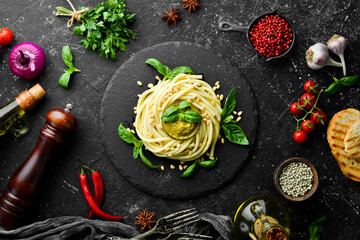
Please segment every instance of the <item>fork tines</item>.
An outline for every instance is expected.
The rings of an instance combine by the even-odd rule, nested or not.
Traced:
[[[212,237],[210,236],[198,234],[190,233],[179,233],[179,235],[185,235],[183,236],[178,238],[178,240],[201,240],[212,239]]]
[[[177,230],[184,227],[196,222],[200,220],[199,217],[199,215],[195,209],[196,208],[192,208],[185,210],[174,213],[169,215],[165,217],[164,218],[168,224],[168,226],[172,228],[173,231]]]

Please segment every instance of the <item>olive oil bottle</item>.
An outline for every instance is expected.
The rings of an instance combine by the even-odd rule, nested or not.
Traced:
[[[290,230],[290,219],[286,209],[279,201],[272,197],[268,196],[255,196],[242,203],[235,214],[234,223],[234,239],[237,240],[289,240]]]
[[[24,91],[17,97],[1,107],[0,108],[0,136],[4,135],[5,133],[9,131],[13,132],[16,137],[18,137],[24,134],[28,131],[28,121],[25,112],[29,110],[36,105],[38,101],[42,99],[46,94],[43,88],[38,84],[37,84],[29,90]]]

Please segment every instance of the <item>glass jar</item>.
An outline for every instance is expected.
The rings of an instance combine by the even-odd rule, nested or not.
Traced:
[[[255,196],[242,203],[235,214],[234,223],[234,240],[243,240],[247,239],[252,240],[288,240],[290,232],[290,219],[286,209],[279,201],[272,197],[268,196]]]

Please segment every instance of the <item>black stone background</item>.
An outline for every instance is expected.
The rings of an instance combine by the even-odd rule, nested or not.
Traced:
[[[325,214],[328,218],[320,239],[360,239],[360,231],[357,226],[360,219],[360,185],[346,178],[341,172],[330,152],[326,139],[326,128],[317,129],[306,144],[298,145],[291,138],[296,124],[288,110],[289,105],[303,93],[302,84],[311,77],[321,86],[328,86],[332,81],[332,76],[342,77],[341,70],[330,66],[316,72],[308,68],[304,59],[305,49],[317,42],[326,42],[335,33],[345,36],[349,43],[345,53],[349,74],[359,74],[359,44],[358,33],[360,29],[359,2],[327,0],[274,1],[202,0],[199,11],[190,14],[183,9],[179,12],[184,19],[175,26],[167,26],[161,17],[165,8],[182,6],[181,0],[140,0],[126,1],[128,8],[137,15],[137,21],[130,27],[138,33],[138,39],[129,43],[126,53],[120,53],[117,61],[105,59],[99,60],[99,53],[84,49],[79,43],[82,37],[73,35],[72,30],[66,27],[67,18],[55,17],[55,6],[67,6],[66,1],[38,1],[2,0],[0,4],[0,26],[10,28],[15,33],[15,40],[10,46],[1,48],[0,65],[0,103],[6,103],[24,90],[39,82],[49,94],[29,115],[32,121],[30,134],[18,139],[7,136],[1,138],[0,153],[0,188],[4,189],[11,175],[33,149],[40,129],[44,124],[46,113],[53,107],[63,107],[69,102],[75,105],[73,113],[78,118],[79,126],[75,137],[54,160],[31,214],[31,222],[49,218],[70,215],[87,216],[89,209],[83,199],[78,180],[79,167],[76,158],[80,157],[83,163],[101,172],[105,185],[105,196],[102,206],[104,211],[124,216],[124,222],[133,225],[138,211],[142,211],[146,208],[155,212],[158,218],[174,211],[192,206],[200,211],[233,216],[240,203],[253,195],[266,194],[280,198],[291,214],[293,239],[308,239],[308,227],[311,222]],[[229,61],[244,73],[253,89],[257,100],[259,115],[259,126],[257,142],[246,166],[230,183],[215,193],[202,197],[181,201],[161,199],[144,193],[134,187],[119,175],[108,160],[102,141],[100,123],[100,106],[103,94],[112,75],[131,55],[149,46],[162,42],[179,40],[198,43]],[[240,33],[223,33],[218,30],[218,22],[224,20],[245,26],[259,15],[276,9],[291,22],[296,32],[296,43],[290,54],[280,60],[265,62],[251,50],[244,35]],[[284,200],[276,191],[272,179],[273,171],[280,162],[294,156],[308,158],[313,162],[320,175],[320,186],[313,198],[305,202],[295,203]],[[16,43],[31,41],[43,47],[47,57],[46,68],[41,76],[31,81],[25,81],[13,76],[8,65],[8,55]],[[320,101],[320,106],[331,116],[338,111],[350,107],[360,108],[360,91],[358,86],[342,89],[340,94]],[[65,66],[61,59],[61,50],[64,45],[69,45],[73,52],[76,66],[84,72],[72,76],[69,89],[62,88],[57,82]],[[74,1],[75,6],[84,5],[94,7],[98,1]]]

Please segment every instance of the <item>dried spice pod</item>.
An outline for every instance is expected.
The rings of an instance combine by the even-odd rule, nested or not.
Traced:
[[[170,10],[164,11],[164,15],[165,14],[162,18],[162,19],[166,19],[166,23],[168,24],[172,22],[172,23],[176,25],[176,21],[179,20],[183,19],[182,18],[179,14],[178,11],[179,13],[180,8],[175,9],[173,10],[172,6],[170,6]]]
[[[183,0],[184,3],[183,8],[188,8],[188,11],[190,14],[191,10],[196,11],[196,8],[200,7],[200,5],[199,0]]]

